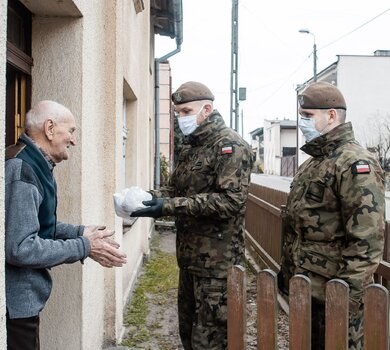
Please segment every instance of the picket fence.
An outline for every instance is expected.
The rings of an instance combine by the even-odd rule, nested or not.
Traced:
[[[257,289],[257,349],[272,350],[277,349],[277,318],[278,310],[276,273],[268,268],[259,272],[256,277]],[[310,281],[306,276],[296,275],[290,280],[289,311],[289,350],[311,350],[311,290]],[[386,288],[378,284],[372,284],[365,290],[364,301],[364,315],[365,319],[364,334],[364,350],[389,350],[389,296]],[[326,333],[325,338],[326,350],[348,350],[348,301],[349,287],[343,280],[335,279],[328,282],[326,288]],[[246,350],[246,270],[240,266],[233,266],[228,272],[228,350]]]

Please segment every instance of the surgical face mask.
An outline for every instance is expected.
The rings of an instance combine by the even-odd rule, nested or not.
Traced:
[[[306,140],[306,142],[308,142],[321,135],[321,134],[315,127],[315,122],[314,118],[310,118],[301,116],[299,123],[299,127],[303,134]]]
[[[191,115],[182,117],[178,117],[178,121],[179,127],[184,135],[189,135],[194,132],[199,125],[198,125],[197,121],[197,117],[202,110],[204,106],[202,106],[198,113]]]

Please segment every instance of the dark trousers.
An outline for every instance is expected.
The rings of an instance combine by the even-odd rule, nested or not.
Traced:
[[[182,343],[185,350],[227,350],[227,283],[226,279],[207,278],[196,276],[186,271],[181,269],[179,277],[178,303],[179,331]]]
[[[10,319],[7,314],[6,326],[7,328],[7,350],[40,350],[39,333],[39,316],[36,316],[28,318]]]

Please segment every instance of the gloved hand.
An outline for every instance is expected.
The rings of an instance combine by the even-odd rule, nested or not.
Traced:
[[[163,206],[164,199],[162,198],[154,198],[151,200],[141,202],[145,205],[149,207],[147,208],[141,209],[136,211],[131,214],[131,217],[147,217],[158,218],[162,216],[163,216],[162,210]]]

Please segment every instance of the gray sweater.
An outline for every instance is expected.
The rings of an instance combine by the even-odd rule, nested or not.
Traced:
[[[82,236],[85,227],[57,222],[55,235],[55,239],[43,239],[38,236],[40,225],[38,218],[39,209],[43,198],[39,189],[42,187],[37,176],[33,175],[33,170],[27,162],[17,158],[10,158],[5,165],[5,245],[6,267],[6,304],[9,318],[24,318],[38,315],[45,305],[51,291],[52,283],[49,271],[50,268],[64,263],[71,263],[84,260],[89,254],[90,250],[89,240]],[[22,135],[22,140],[29,147],[33,147],[44,158],[43,154],[27,135]],[[52,170],[52,165],[46,161],[47,166]]]

